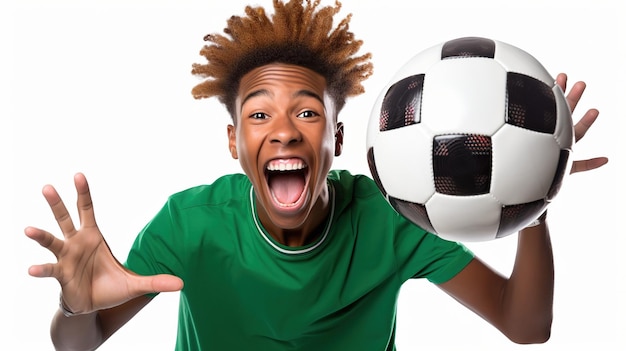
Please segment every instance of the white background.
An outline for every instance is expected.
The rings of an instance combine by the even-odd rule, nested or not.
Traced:
[[[21,1],[1,11],[2,77],[0,144],[2,168],[0,222],[2,266],[3,270],[0,350],[50,350],[49,321],[57,306],[59,286],[55,280],[28,277],[28,265],[52,261],[54,257],[22,234],[28,224],[60,233],[40,191],[44,184],[54,184],[74,213],[73,173],[84,172],[90,182],[97,218],[114,254],[123,261],[136,234],[172,193],[201,183],[210,183],[220,175],[239,171],[239,165],[229,157],[226,135],[227,113],[214,99],[195,101],[189,93],[198,80],[190,75],[191,63],[205,61],[198,55],[204,34],[222,31],[229,16],[242,13],[247,1]],[[589,87],[573,119],[578,120],[584,110],[596,106],[601,112],[600,119],[574,151],[577,159],[606,154],[612,161],[601,170],[569,177],[550,211],[556,269],[553,335],[548,344],[533,346],[514,345],[489,325],[425,281],[408,282],[399,297],[397,344],[400,349],[552,350],[577,349],[616,350],[625,348],[624,270],[623,181],[625,70],[625,11],[621,1],[495,1],[418,1],[396,0],[344,0],[341,17],[353,12],[351,28],[365,43],[362,50],[374,53],[375,75],[366,82],[367,93],[350,101],[339,118],[345,123],[346,141],[344,154],[336,160],[334,167],[369,174],[365,160],[365,130],[371,106],[379,91],[399,66],[420,50],[443,41],[464,36],[488,36],[521,47],[538,58],[551,73],[568,72],[571,81],[585,80]],[[100,349],[105,350],[172,350],[175,341],[177,294],[162,294]],[[490,242],[468,244],[485,262],[507,275],[513,262],[516,235]],[[261,5],[269,7],[272,1],[264,0]]]

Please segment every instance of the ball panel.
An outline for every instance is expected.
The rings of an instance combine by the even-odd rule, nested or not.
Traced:
[[[467,196],[485,194],[490,191],[491,177],[492,149],[491,137],[479,135],[442,135],[433,137],[433,171],[435,187],[437,193],[460,196]]]
[[[384,98],[387,90],[383,90],[378,96],[371,111],[367,128],[366,141],[366,153],[375,143],[377,138],[380,133],[380,111],[382,104]]]
[[[545,197],[553,181],[559,158],[560,150],[551,134],[538,133],[512,126],[506,125],[492,137],[493,147],[493,156],[491,194],[505,205],[531,202]]]
[[[571,151],[566,149],[561,150],[556,172],[555,171],[555,176],[546,197],[548,201],[552,201],[555,196],[559,192],[563,182],[571,167]]]
[[[496,48],[494,60],[501,64],[507,72],[515,72],[525,74],[541,81],[549,86],[554,86],[555,80],[548,72],[538,60],[527,52],[519,48],[503,42],[496,40]]]
[[[434,229],[431,223],[426,210],[425,206],[420,204],[403,200],[393,197],[389,197],[388,200],[392,207],[400,214],[416,225],[429,232],[434,233]]]
[[[444,239],[458,241],[481,241],[494,239],[499,225],[500,213],[502,205],[489,195],[483,195],[464,197],[458,197],[440,194],[435,194],[426,204],[426,208],[431,222],[436,233]]]
[[[441,60],[441,51],[443,43],[428,48],[417,54],[407,61],[397,72],[391,80],[391,82],[396,82],[406,77],[419,74],[422,74],[426,72],[435,64],[439,63]]]
[[[382,104],[382,102],[389,88],[396,82],[409,76],[421,74],[425,72],[434,64],[440,62],[441,48],[444,44],[442,43],[426,49],[414,56],[398,70],[390,82],[381,92],[377,98],[371,113],[370,120],[371,121],[368,125],[366,140],[366,144],[367,148],[373,146],[380,130],[379,125],[380,111]],[[371,122],[375,119],[376,123]]]
[[[554,133],[557,122],[557,111],[556,100],[551,87],[538,80],[523,74],[509,72],[507,75],[507,108],[506,123],[539,132],[546,133]]]
[[[570,107],[569,106],[562,90],[558,85],[555,85],[552,90],[556,98],[557,120],[556,128],[554,134],[556,140],[562,149],[572,149],[574,142],[574,130]]]
[[[456,133],[460,131],[471,134],[491,135],[503,124],[506,98],[506,73],[499,64],[492,60],[483,58],[468,58],[442,61],[426,72],[422,97],[422,112],[421,123],[425,124],[437,134]]]
[[[369,168],[373,179],[376,184],[384,197],[388,196],[387,195],[387,192],[379,178],[375,160],[373,148],[371,146],[368,150],[367,155],[367,159]]]
[[[407,126],[412,124],[419,123],[420,119],[420,109],[424,78],[424,74],[407,77],[401,80],[389,88],[382,102],[380,113],[380,118],[379,131],[385,131]]]
[[[465,37],[448,41],[443,46],[441,55],[441,59],[454,58],[481,57],[490,58],[494,58],[495,52],[495,42],[489,39],[478,37]]]
[[[432,136],[418,124],[379,133],[373,151],[380,180],[389,195],[405,200],[424,203],[430,198],[435,191],[434,187],[431,156]]]
[[[502,209],[502,213],[500,219],[500,224],[495,238],[500,238],[517,232],[525,227],[541,215],[541,213],[546,209],[548,202],[543,199],[522,204],[504,206]]]

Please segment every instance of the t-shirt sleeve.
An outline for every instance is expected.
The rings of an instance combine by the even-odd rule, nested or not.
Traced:
[[[136,238],[131,248],[124,265],[132,271],[140,275],[171,274],[184,279],[183,259],[181,253],[185,251],[181,246],[183,243],[182,232],[179,225],[175,219],[178,218],[176,204],[170,199],[161,209],[157,214],[142,230]]]
[[[397,221],[396,255],[398,261],[401,277],[405,281],[412,278],[425,278],[436,284],[441,284],[452,278],[467,266],[475,256],[470,250],[460,243],[445,240],[432,233],[427,232],[400,216]]]
[[[359,214],[359,219],[355,221],[361,225],[358,229],[363,235],[368,233],[373,236],[372,242],[378,242],[381,255],[388,255],[393,258],[398,276],[402,283],[412,278],[425,278],[434,283],[439,284],[446,282],[460,272],[474,257],[473,253],[460,243],[445,240],[438,236],[428,232],[414,224],[394,210],[380,192],[374,181],[367,177],[363,176],[355,178],[353,191],[355,195],[352,204],[353,210]],[[387,247],[388,243],[392,247]]]

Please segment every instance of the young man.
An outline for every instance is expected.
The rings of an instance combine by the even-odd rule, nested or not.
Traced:
[[[29,227],[25,234],[55,254],[58,263],[33,266],[28,272],[35,277],[55,277],[62,286],[60,308],[52,320],[51,337],[57,349],[95,349],[161,292],[181,290],[177,350],[394,350],[395,302],[401,285],[410,278],[426,278],[519,343],[543,342],[549,338],[552,317],[553,267],[549,234],[545,216],[538,225],[520,231],[514,270],[508,279],[497,274],[460,244],[443,240],[409,223],[390,208],[371,179],[343,171],[331,171],[332,159],[342,152],[343,126],[337,117],[347,98],[363,92],[361,82],[372,73],[369,55],[356,56],[361,44],[348,30],[349,17],[332,29],[332,20],[340,6],[318,8],[319,2],[274,1],[274,15],[270,20],[262,8],[246,8],[246,17],[231,17],[224,35],[209,35],[205,39],[212,43],[201,50],[209,63],[194,66],[194,73],[207,78],[192,91],[196,98],[217,96],[232,116],[234,124],[227,126],[230,154],[239,161],[245,174],[226,175],[211,184],[175,193],[138,236],[124,266],[114,258],[96,224],[87,181],[81,173],[75,177],[81,226],[76,228],[57,192],[48,185],[42,190],[64,235],[64,241],[45,231]],[[583,136],[599,113],[590,109],[576,126],[576,138]],[[574,162],[572,172],[585,171],[604,165],[606,158]],[[586,86],[577,82],[567,97],[574,109]],[[558,83],[565,89],[566,77],[559,74]]]

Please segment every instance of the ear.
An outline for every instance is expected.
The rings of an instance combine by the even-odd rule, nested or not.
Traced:
[[[338,122],[337,125],[337,129],[335,135],[335,156],[340,156],[342,152],[343,146],[344,129],[343,124],[342,122]]]
[[[236,145],[236,127],[233,125],[229,125],[228,124],[227,129],[229,144],[229,148],[231,155],[233,159],[238,159],[238,157]]]

